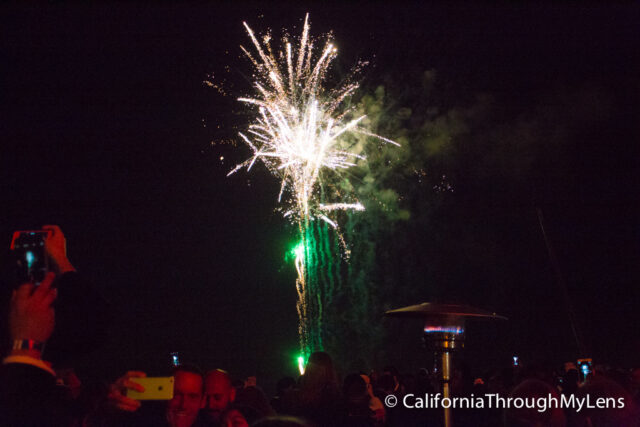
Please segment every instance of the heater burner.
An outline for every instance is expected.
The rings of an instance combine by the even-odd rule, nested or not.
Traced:
[[[450,383],[452,368],[452,353],[464,347],[465,319],[488,319],[507,320],[506,318],[495,313],[464,305],[430,303],[426,302],[421,304],[414,305],[386,312],[386,316],[409,318],[421,318],[425,320],[424,333],[424,340],[427,348],[434,351],[438,365],[435,370],[440,374],[443,398],[450,398]],[[452,427],[451,411],[449,407],[444,407],[444,427]]]

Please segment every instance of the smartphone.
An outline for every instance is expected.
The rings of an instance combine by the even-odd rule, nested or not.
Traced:
[[[586,358],[584,359],[579,359],[577,360],[578,370],[582,378],[582,382],[586,380],[589,374],[591,374],[593,370],[592,365],[592,359],[590,358]]]
[[[48,258],[45,251],[45,240],[49,235],[49,231],[41,230],[34,230],[30,231],[14,231],[10,247],[14,254],[16,265],[16,279],[18,284],[30,282],[36,285],[40,284],[49,270],[49,265]]]
[[[171,359],[171,363],[172,367],[176,367],[180,366],[179,353],[177,352],[171,352],[170,355]]]
[[[127,397],[137,400],[169,400],[173,398],[174,384],[174,377],[132,377],[130,380],[139,384],[145,388],[145,392],[140,392],[128,389],[127,392]]]

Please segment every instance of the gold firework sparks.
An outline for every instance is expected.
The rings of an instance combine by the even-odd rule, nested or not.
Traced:
[[[358,132],[397,145],[392,141],[374,134],[358,126],[366,116],[349,118],[351,110],[341,108],[343,102],[351,96],[359,86],[358,82],[348,81],[341,86],[330,90],[324,86],[328,69],[337,55],[337,49],[328,35],[323,48],[316,53],[309,32],[309,16],[307,13],[298,47],[293,46],[286,36],[283,40],[283,48],[276,55],[272,49],[270,36],[265,36],[261,43],[248,25],[244,25],[255,48],[255,54],[240,46],[255,68],[255,96],[238,99],[252,106],[258,112],[245,133],[238,134],[253,152],[253,156],[233,169],[229,175],[245,167],[250,170],[259,158],[282,182],[278,201],[286,193],[291,194],[290,203],[291,209],[285,211],[285,216],[293,215],[297,221],[306,221],[312,218],[322,219],[335,228],[337,223],[329,218],[328,213],[340,209],[364,210],[360,202],[348,203],[320,204],[316,194],[323,169],[339,170],[354,166],[357,159],[364,160],[362,155],[344,149],[339,143],[339,137],[348,132]]]

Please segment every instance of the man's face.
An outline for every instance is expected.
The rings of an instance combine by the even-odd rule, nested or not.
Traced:
[[[209,417],[213,421],[218,421],[222,413],[233,400],[235,396],[235,390],[231,385],[229,378],[224,372],[215,371],[208,374],[205,379],[205,399],[206,411]]]
[[[199,410],[203,407],[203,381],[200,375],[191,372],[177,371],[174,377],[174,397],[168,402],[167,411],[167,420],[172,427],[189,427],[193,425],[197,418]]]

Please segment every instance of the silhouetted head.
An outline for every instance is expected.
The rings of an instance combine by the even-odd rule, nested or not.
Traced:
[[[589,419],[590,425],[597,426],[636,426],[640,417],[640,409],[636,406],[630,393],[617,382],[607,376],[602,375],[593,378],[577,391],[576,395],[582,398],[589,397],[591,402],[598,401],[604,402],[605,408],[586,407],[581,414]]]
[[[367,384],[360,374],[353,373],[346,376],[343,383],[343,394],[345,399],[349,402],[359,402],[365,400],[368,402],[369,398],[367,391]]]
[[[269,402],[269,400],[265,393],[258,386],[248,386],[236,392],[236,397],[234,401],[234,405],[243,405],[255,409],[260,418],[268,416],[275,415],[275,413]]]
[[[551,407],[541,412],[538,407],[528,408],[525,406],[521,408],[515,408],[515,406],[506,409],[504,414],[506,427],[542,426],[555,427],[562,427],[566,426],[566,418],[561,408],[557,408]],[[516,386],[511,393],[509,397],[531,400],[543,399],[548,401],[549,395],[559,400],[559,396],[555,388],[547,383],[537,379],[528,379]]]
[[[218,369],[209,372],[206,374],[204,382],[205,406],[205,411],[209,419],[214,422],[219,422],[222,413],[226,410],[230,403],[234,401],[236,393],[236,389],[232,386],[232,382],[228,373],[222,370]]]
[[[294,389],[295,388],[296,382],[292,377],[287,376],[280,379],[277,383],[277,394],[278,396],[282,396],[289,391]]]
[[[331,394],[337,394],[338,387],[337,376],[331,357],[326,352],[315,352],[310,355],[304,374],[301,379],[301,399],[308,404],[326,397]]]

